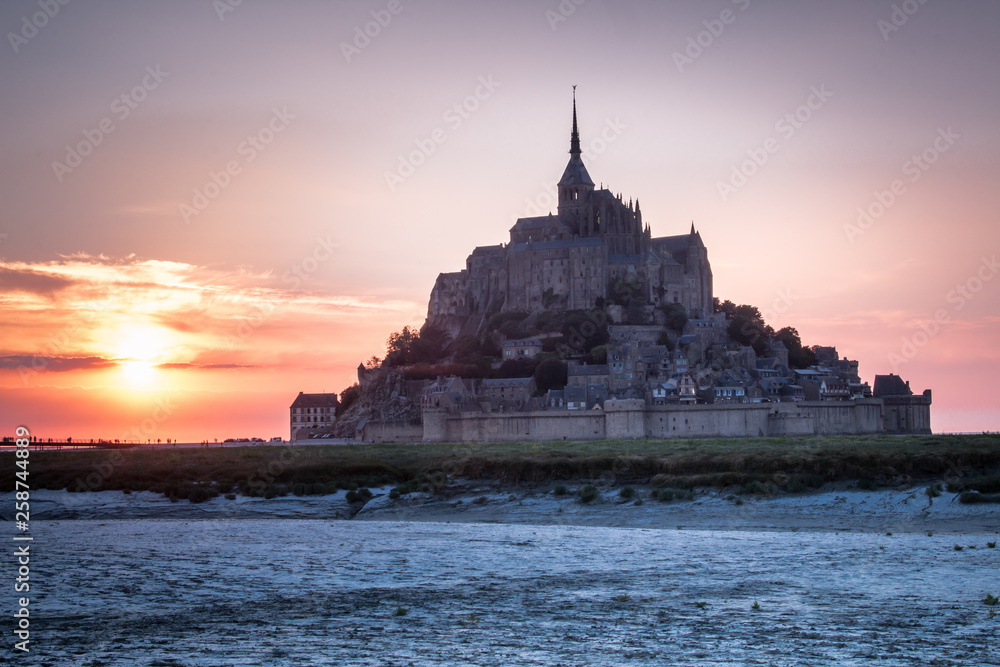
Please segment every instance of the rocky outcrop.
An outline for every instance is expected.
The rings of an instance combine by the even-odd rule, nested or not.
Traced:
[[[421,413],[419,402],[408,395],[405,378],[394,369],[377,368],[365,371],[360,383],[360,396],[338,419],[334,431],[336,437],[353,438],[359,425],[365,421],[400,422],[408,422],[419,421]]]

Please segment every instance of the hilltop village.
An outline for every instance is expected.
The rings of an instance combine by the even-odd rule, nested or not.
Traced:
[[[686,234],[654,238],[638,202],[594,184],[583,162],[574,94],[569,161],[559,182],[557,212],[516,220],[506,244],[475,248],[460,272],[439,274],[431,292],[426,322],[419,331],[406,327],[389,338],[385,359],[372,359],[358,367],[358,383],[339,394],[298,394],[290,409],[291,439],[346,437],[367,442],[474,441],[888,433],[930,433],[930,390],[917,394],[897,375],[875,376],[874,387],[861,379],[857,361],[839,357],[836,347],[805,347],[791,326],[774,332],[755,307],[715,299],[707,248],[693,223]]]

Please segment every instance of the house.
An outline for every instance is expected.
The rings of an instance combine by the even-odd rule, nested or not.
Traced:
[[[533,377],[520,378],[486,379],[480,381],[477,391],[477,399],[481,402],[489,402],[492,410],[505,409],[522,409],[535,392],[536,385]]]
[[[650,382],[649,389],[649,400],[652,405],[657,406],[676,404],[679,402],[679,395],[678,380],[675,378],[671,378],[665,381],[656,381]]]
[[[568,366],[568,375],[567,384],[570,386],[585,386],[593,384],[598,384],[607,386],[609,382],[609,367],[607,364],[597,365],[585,365],[573,364]]]
[[[551,409],[583,410],[590,409],[602,409],[605,401],[608,396],[608,388],[603,385],[589,385],[585,387],[577,386],[568,386],[563,389],[557,390],[553,389],[548,391],[545,396],[544,404],[546,408]]]
[[[290,440],[308,439],[317,435],[324,435],[334,426],[336,419],[336,410],[339,404],[336,393],[328,393],[306,394],[300,391],[290,407]]]
[[[431,407],[444,408],[450,411],[463,411],[467,405],[477,405],[475,401],[475,393],[472,387],[472,381],[453,376],[449,377],[440,377],[424,389],[422,403],[425,407]]]
[[[503,360],[507,360],[527,358],[533,358],[543,351],[543,344],[541,340],[534,338],[529,339],[521,339],[505,341],[502,346],[502,350]]]
[[[685,372],[677,378],[677,382],[679,401],[682,404],[693,405],[697,403],[698,386],[692,375],[688,372]]]

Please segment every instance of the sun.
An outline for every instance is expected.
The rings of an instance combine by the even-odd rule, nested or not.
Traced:
[[[146,387],[154,383],[158,375],[156,365],[162,362],[167,353],[170,342],[169,337],[162,328],[141,324],[126,324],[114,330],[112,344],[121,363],[121,371],[131,386]]]

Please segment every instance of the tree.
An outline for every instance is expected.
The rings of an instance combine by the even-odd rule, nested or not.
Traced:
[[[565,387],[568,377],[568,368],[566,363],[562,361],[554,359],[548,359],[539,363],[534,373],[537,393],[541,395],[545,394],[549,389],[553,389]]]
[[[645,300],[642,296],[642,285],[637,281],[633,281],[623,277],[617,277],[610,282],[608,290],[610,301],[615,304],[623,306],[627,308],[634,304],[641,305],[645,305]]]
[[[386,344],[387,352],[384,363],[390,367],[402,366],[411,363],[411,348],[413,343],[419,336],[419,331],[412,329],[408,326],[404,326],[401,331],[390,334]]]
[[[665,327],[678,333],[682,332],[684,327],[688,321],[688,316],[683,305],[676,303],[669,303],[661,308],[666,318]]]
[[[748,305],[738,305],[733,310],[733,314],[729,319],[727,327],[727,333],[732,340],[743,345],[751,346],[758,355],[762,354],[767,344],[767,339],[774,334],[773,329],[765,323],[759,311],[756,307]]]
[[[339,396],[340,401],[335,411],[335,416],[340,417],[360,396],[360,386],[356,383],[342,391]]]
[[[808,368],[816,363],[816,355],[813,349],[807,347],[803,347],[799,334],[795,328],[791,327],[783,327],[774,334],[774,339],[783,343],[788,350],[789,365],[793,368]]]
[[[603,365],[607,363],[607,359],[608,345],[600,345],[592,348],[589,352],[590,359],[593,364]]]
[[[732,318],[735,314],[736,306],[732,301],[726,300],[720,303],[718,297],[714,297],[714,313],[724,313],[727,320]]]

